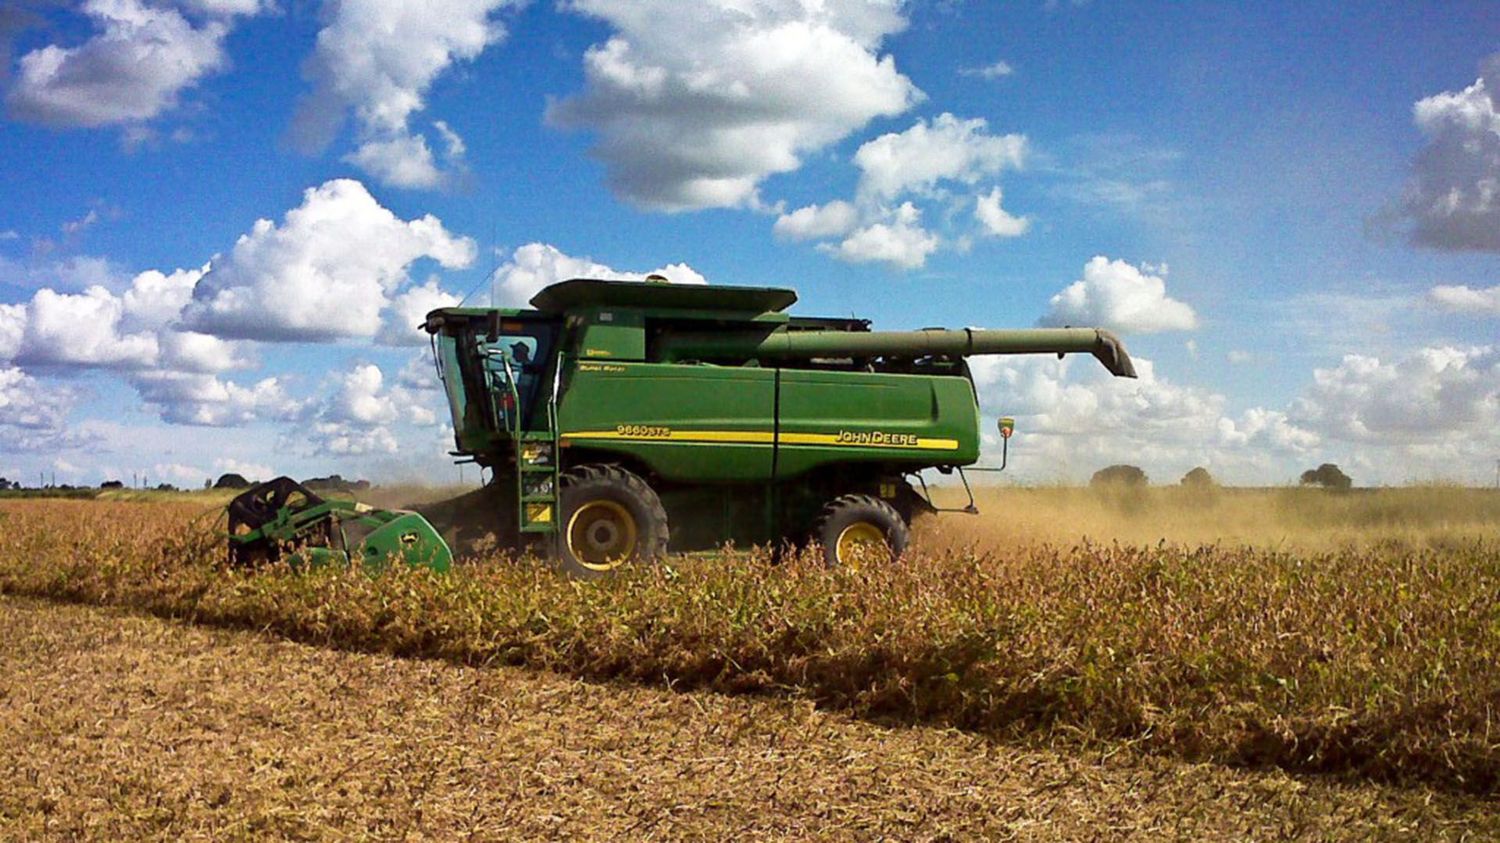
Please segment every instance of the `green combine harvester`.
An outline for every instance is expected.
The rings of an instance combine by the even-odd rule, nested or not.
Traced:
[[[816,540],[833,564],[854,564],[869,556],[900,556],[914,515],[936,510],[918,473],[926,468],[960,475],[980,457],[980,412],[966,357],[982,354],[1092,353],[1115,376],[1135,377],[1132,362],[1117,337],[1098,329],[871,331],[868,320],[795,317],[784,312],[797,300],[791,289],[681,285],[576,279],[549,286],[531,300],[532,309],[442,308],[425,320],[452,415],[458,456],[488,469],[497,504],[492,528],[517,550],[553,553],[574,576],[591,577],[669,552]]]

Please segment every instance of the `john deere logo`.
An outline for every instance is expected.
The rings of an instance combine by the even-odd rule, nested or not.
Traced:
[[[399,540],[401,544],[409,546],[414,545],[418,542],[418,535],[414,532],[407,532],[400,535]]]
[[[856,431],[840,430],[837,436],[837,444],[856,445],[876,445],[917,447],[919,438],[914,434],[888,433],[880,431]]]

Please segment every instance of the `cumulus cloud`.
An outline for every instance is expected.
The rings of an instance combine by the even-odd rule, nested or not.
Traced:
[[[208,19],[195,23],[175,8],[132,0],[87,0],[81,8],[99,31],[79,46],[48,45],[21,56],[15,81],[6,99],[12,115],[21,120],[62,127],[94,127],[145,122],[176,106],[182,92],[228,64],[222,45],[236,15],[258,13],[262,4],[248,0],[198,0],[187,5]]]
[[[158,355],[158,342],[155,333],[145,330],[127,333],[122,330],[124,311],[123,300],[101,287],[92,287],[81,294],[61,294],[49,289],[39,290],[28,305],[21,342],[15,357],[16,362],[29,366],[85,366],[139,368],[154,365]]]
[[[886,221],[871,224],[854,231],[837,244],[820,244],[819,249],[849,263],[884,262],[903,269],[916,269],[924,265],[927,258],[941,246],[941,239],[921,226],[921,213],[912,203],[908,202],[898,207]]]
[[[1009,238],[1023,235],[1030,228],[1030,220],[1025,217],[1016,217],[1001,207],[1003,195],[1000,187],[996,187],[988,193],[976,197],[974,214],[986,233],[993,237]]]
[[[437,13],[429,5],[398,0],[328,0],[323,7],[324,25],[318,35],[316,48],[303,70],[314,89],[301,101],[293,128],[294,138],[309,151],[326,147],[351,110],[358,127],[359,147],[346,159],[387,184],[413,189],[441,186],[449,173],[439,168],[425,137],[411,130],[411,117],[425,108],[425,98],[433,82],[455,63],[474,59],[507,34],[496,13],[521,4],[521,0],[448,0]],[[464,144],[448,124],[436,121],[433,127],[445,141],[449,168],[461,164]]]
[[[1121,260],[1111,260],[1103,256],[1095,256],[1085,265],[1083,277],[1051,298],[1049,312],[1040,320],[1043,325],[1097,326],[1128,333],[1151,333],[1176,330],[1191,330],[1197,328],[1197,317],[1190,306],[1167,296],[1165,280]]]
[[[1025,159],[1026,139],[1019,134],[991,135],[984,118],[962,119],[945,112],[931,122],[920,120],[904,132],[887,134],[861,145],[853,159],[861,171],[859,191],[863,194],[891,199],[908,192],[929,193],[940,181],[952,181],[972,185],[982,178],[995,175],[1008,167],[1020,167]]]
[[[811,205],[780,215],[773,228],[778,236],[789,240],[822,240],[817,249],[848,262],[883,262],[906,271],[924,266],[928,257],[947,243],[964,249],[972,240],[972,234],[944,230],[943,236],[921,225],[922,209],[915,202],[952,199],[957,188],[972,197],[973,218],[984,236],[1017,237],[1029,229],[1029,220],[1012,214],[1001,206],[1003,193],[997,185],[984,194],[974,190],[977,183],[1023,163],[1026,145],[1022,135],[992,135],[985,119],[961,119],[947,112],[930,121],[920,119],[905,131],[885,134],[860,146],[853,159],[861,174],[854,201],[835,200],[821,205]],[[955,214],[949,212],[942,219],[951,221]]]
[[[394,385],[388,385],[383,371],[374,363],[358,363],[338,380],[336,389],[322,401],[316,412],[310,440],[297,444],[311,455],[336,456],[359,456],[396,453],[401,439],[398,430],[412,426],[428,428],[437,425],[438,415],[431,405],[444,402],[442,396],[434,390],[408,388],[399,376]],[[427,379],[436,381],[430,371]]]
[[[778,237],[791,240],[821,239],[846,235],[858,225],[859,213],[853,204],[842,200],[834,200],[822,205],[809,205],[779,216],[772,229]]]
[[[1401,202],[1401,212],[1412,222],[1411,239],[1417,245],[1447,250],[1500,251],[1500,53],[1485,61],[1479,79],[1459,92],[1444,92],[1419,100],[1414,107],[1414,120],[1427,139],[1427,145],[1417,154],[1411,179]]]
[[[920,98],[920,91],[879,51],[882,40],[906,27],[900,0],[791,0],[773,3],[708,0],[688,4],[666,0],[574,0],[566,8],[600,19],[613,28],[613,34],[585,54],[586,90],[549,106],[548,119],[556,126],[594,130],[600,138],[594,153],[605,163],[611,188],[622,198],[645,208],[674,211],[719,207],[760,207],[758,187],[767,176],[798,170],[803,155],[840,140],[877,117],[899,115]]]
[[[700,284],[707,283],[702,275],[684,263],[671,264],[648,272],[619,271],[586,257],[573,257],[548,244],[532,243],[517,248],[508,262],[496,271],[494,278],[496,300],[501,307],[524,307],[535,294],[548,285],[573,278],[588,278],[606,280],[644,281],[649,274],[661,275],[673,283]]]
[[[0,366],[0,452],[11,454],[27,452],[54,452],[60,448],[80,444],[81,439],[67,430],[67,417],[77,400],[77,395],[73,389],[61,384],[41,381],[16,366]]]
[[[379,344],[394,346],[410,346],[427,345],[429,335],[419,327],[431,311],[441,308],[456,306],[460,301],[459,297],[442,289],[437,278],[433,277],[424,284],[410,287],[395,297],[386,313],[380,330],[375,338]]]
[[[473,261],[476,249],[472,240],[451,234],[431,214],[407,222],[380,205],[357,180],[334,180],[306,191],[302,205],[287,212],[280,226],[265,218],[256,222],[249,234],[241,236],[228,256],[214,260],[208,273],[198,282],[182,315],[183,323],[192,330],[224,337],[276,341],[315,341],[349,337],[372,337],[381,329],[381,314],[393,294],[408,281],[408,269],[417,259],[431,259],[447,268],[463,268]]]
[[[153,270],[136,275],[122,294],[118,295],[101,285],[90,286],[81,293],[61,293],[47,287],[37,291],[27,304],[0,305],[0,360],[8,359],[29,367],[103,368],[137,370],[156,367],[189,372],[218,372],[247,364],[242,347],[211,336],[180,330],[174,321],[205,269],[180,269],[168,274]]]
[[[1179,474],[1196,465],[1207,465],[1217,474],[1262,480],[1268,461],[1299,459],[1320,444],[1320,436],[1293,423],[1284,412],[1255,407],[1236,417],[1226,413],[1226,396],[1197,386],[1176,383],[1158,373],[1152,360],[1135,356],[1138,380],[1113,378],[1090,358],[1073,356],[1061,360],[1041,355],[1018,357],[981,356],[969,361],[985,413],[1015,417],[1024,448],[1011,453],[1017,469],[1035,479],[1085,479],[1097,468],[1120,461],[1144,466],[1153,473]]]
[[[1456,312],[1487,316],[1500,316],[1500,286],[1476,289],[1463,285],[1456,286],[1438,286],[1431,289],[1428,294],[1429,300],[1443,309]]]
[[[359,167],[381,182],[395,187],[421,189],[439,187],[445,176],[439,169],[425,138],[421,136],[401,135],[393,137],[367,141],[344,159]]]
[[[60,429],[71,404],[72,394],[70,390],[55,388],[51,385],[41,383],[35,378],[16,367],[0,367],[0,427],[20,428],[33,431],[43,431]]]
[[[239,426],[262,420],[296,420],[302,415],[307,402],[289,398],[281,381],[275,377],[267,377],[247,387],[212,375],[164,370],[152,370],[129,374],[129,379],[146,405],[156,411],[162,419],[171,423],[215,427]]]
[[[1463,443],[1490,452],[1500,441],[1500,354],[1490,346],[1465,348],[1425,347],[1390,361],[1366,355],[1346,355],[1337,367],[1314,370],[1312,386],[1293,405],[1292,418],[1330,438],[1359,442],[1442,443],[1453,447]]]

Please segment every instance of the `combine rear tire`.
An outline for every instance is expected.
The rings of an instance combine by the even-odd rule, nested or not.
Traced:
[[[562,510],[560,559],[563,569],[572,576],[585,579],[604,576],[625,564],[653,562],[665,555],[669,537],[667,515],[656,493],[638,476],[614,465],[584,465],[562,473],[561,506]]]
[[[814,525],[812,538],[821,545],[826,563],[830,566],[851,567],[888,562],[898,558],[905,550],[909,536],[908,526],[894,507],[882,499],[870,495],[852,494],[836,498],[824,507]]]

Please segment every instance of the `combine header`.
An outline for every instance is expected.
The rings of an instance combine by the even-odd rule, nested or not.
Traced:
[[[871,331],[868,320],[794,317],[784,312],[797,298],[791,289],[676,285],[576,279],[549,286],[531,300],[532,309],[443,308],[425,319],[452,414],[458,456],[487,468],[503,502],[494,527],[516,548],[552,551],[575,576],[598,576],[632,560],[651,560],[667,551],[814,539],[832,564],[850,564],[871,551],[888,558],[904,551],[911,517],[936,507],[907,480],[923,469],[960,473],[980,458],[979,408],[966,357],[981,354],[1090,353],[1116,376],[1136,376],[1120,340],[1098,329]]]
[[[375,509],[352,501],[321,498],[290,477],[280,477],[251,488],[235,497],[228,506],[229,558],[232,564],[247,565],[284,560],[297,567],[318,567],[330,564],[347,565],[354,561],[374,572],[394,562],[447,571],[453,558],[446,543],[427,520],[415,512]]]

